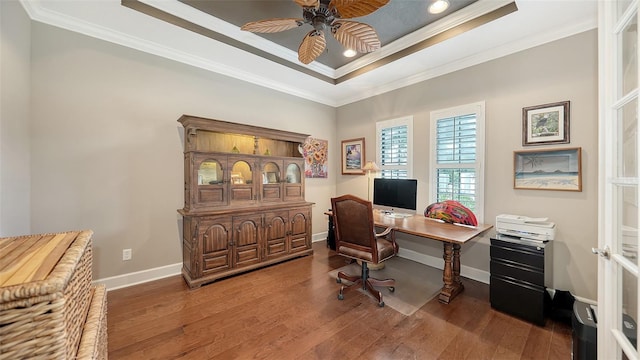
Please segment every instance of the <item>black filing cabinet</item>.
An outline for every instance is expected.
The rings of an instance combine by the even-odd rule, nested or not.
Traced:
[[[499,234],[491,238],[490,257],[490,301],[492,308],[510,314],[544,327],[545,316],[549,309],[551,300],[546,290],[546,284],[551,284],[552,274],[552,242],[531,241]]]

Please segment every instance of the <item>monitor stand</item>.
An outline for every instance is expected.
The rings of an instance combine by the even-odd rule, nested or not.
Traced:
[[[381,210],[381,212],[384,216],[392,218],[406,218],[411,217],[415,214],[405,213],[401,213],[390,211]]]

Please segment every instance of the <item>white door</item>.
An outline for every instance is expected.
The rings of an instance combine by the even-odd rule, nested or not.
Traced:
[[[598,310],[597,317],[598,359],[638,359],[637,345],[632,344],[631,339],[637,339],[637,331],[634,322],[638,321],[639,306],[638,297],[638,231],[640,214],[638,207],[640,196],[639,186],[640,168],[638,118],[638,9],[640,1],[621,1],[599,0],[599,111],[599,244],[594,251],[600,254],[598,264]]]

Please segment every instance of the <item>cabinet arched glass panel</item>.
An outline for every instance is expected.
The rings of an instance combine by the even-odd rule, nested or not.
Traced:
[[[217,161],[213,159],[207,159],[202,162],[199,167],[198,172],[198,176],[197,181],[198,185],[214,185],[223,183],[223,172],[221,164]]]
[[[235,162],[232,167],[230,178],[231,184],[234,185],[252,184],[252,170],[250,165],[245,161],[240,160]]]
[[[301,181],[301,171],[300,167],[296,164],[292,163],[287,166],[286,175],[286,182],[289,183],[300,183]]]
[[[280,168],[276,163],[272,162],[268,162],[263,166],[262,183],[265,184],[275,184],[280,182],[280,172],[281,172]]]
[[[230,156],[229,161],[234,163],[231,167],[230,182],[230,203],[234,205],[247,204],[254,204],[257,199],[255,192],[253,173],[252,165],[246,161],[242,160],[235,161]]]

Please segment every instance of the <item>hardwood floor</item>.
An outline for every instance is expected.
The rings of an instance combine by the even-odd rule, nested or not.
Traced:
[[[446,306],[433,299],[409,318],[387,307],[379,308],[374,300],[359,292],[350,292],[343,301],[337,300],[338,284],[326,273],[345,264],[344,259],[326,248],[324,242],[313,244],[313,255],[215,282],[190,291],[182,277],[178,276],[108,292],[108,346],[110,359],[534,359],[571,359],[571,326],[547,320],[546,326],[540,327],[490,309],[488,285],[464,278],[465,291]]]

